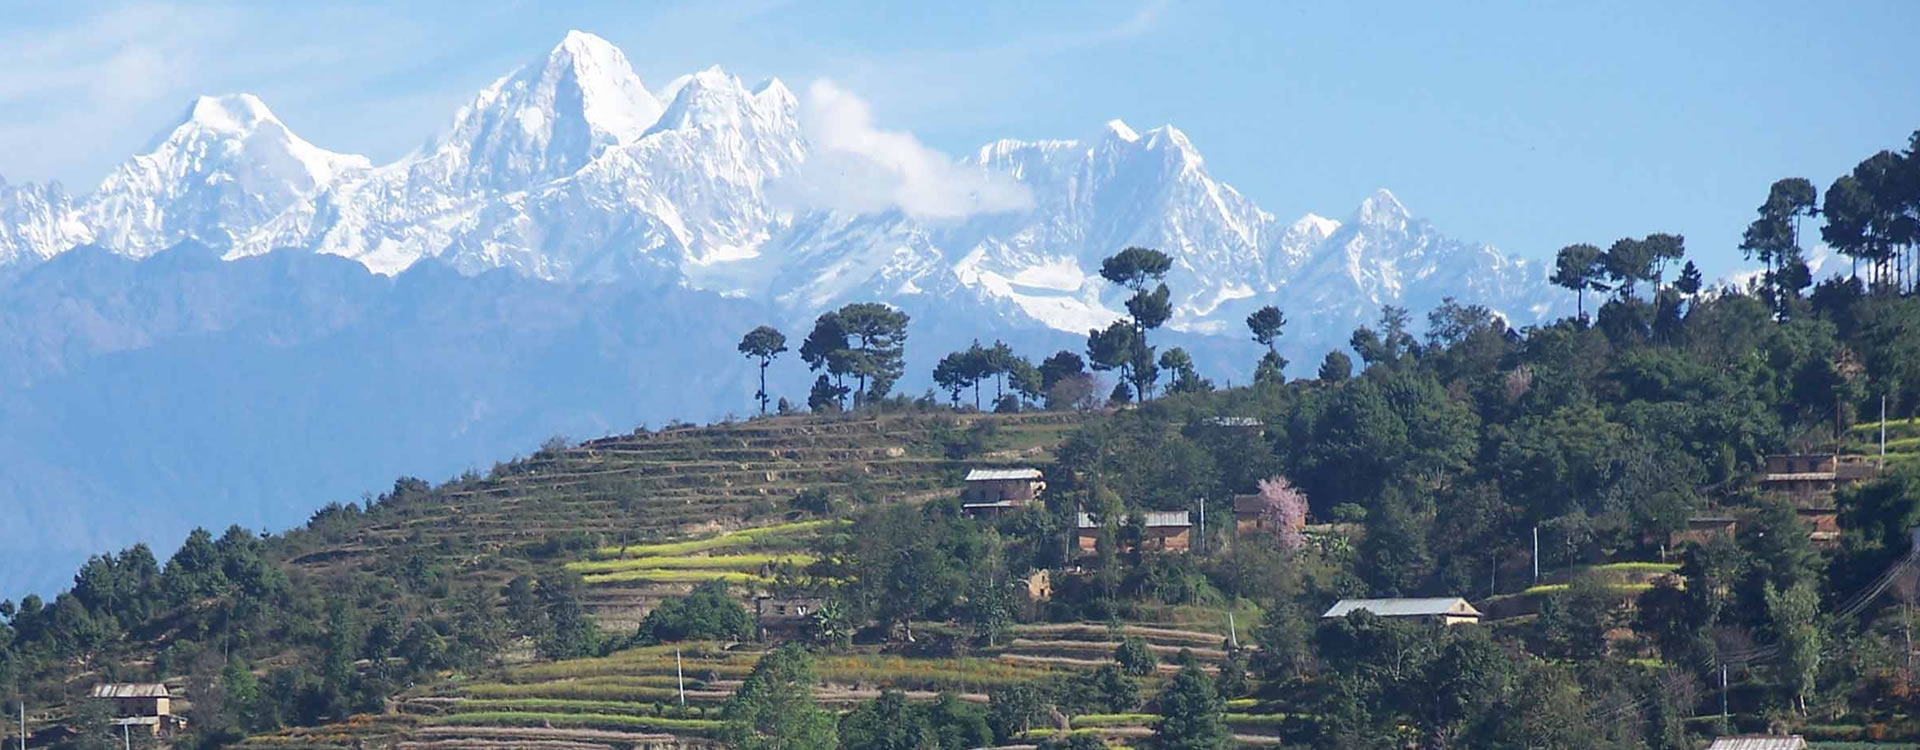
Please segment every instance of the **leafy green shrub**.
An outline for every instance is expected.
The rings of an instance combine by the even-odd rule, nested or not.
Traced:
[[[1126,674],[1137,677],[1152,674],[1160,662],[1145,640],[1135,637],[1128,637],[1115,649],[1114,658]]]
[[[667,600],[649,612],[638,628],[635,643],[646,645],[689,640],[746,639],[752,635],[753,621],[743,606],[730,595],[727,584],[723,580],[699,583],[687,596]]]

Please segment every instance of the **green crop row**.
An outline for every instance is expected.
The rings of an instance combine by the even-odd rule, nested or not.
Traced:
[[[1675,572],[1679,570],[1681,565],[1677,563],[1637,562],[1619,562],[1594,566],[1590,570],[1602,572],[1618,572],[1641,573],[1664,572]]]
[[[611,657],[534,665],[514,669],[508,674],[511,681],[524,685],[547,684],[555,679],[577,684],[615,684],[633,686],[670,686],[676,683],[661,678],[675,678],[676,665],[670,654],[665,659],[647,660]],[[755,660],[721,661],[689,658],[682,661],[679,671],[687,676],[692,683],[694,676],[740,677],[751,671]]]
[[[706,538],[666,543],[619,546],[606,546],[596,549],[591,555],[596,559],[616,559],[628,557],[680,556],[716,549],[749,545],[764,538],[800,534],[816,530],[826,526],[846,523],[839,520],[811,520],[744,529]]]
[[[1890,434],[1901,429],[1920,429],[1920,417],[1901,420],[1887,420],[1886,426]],[[1877,435],[1880,428],[1880,422],[1865,422],[1851,426],[1848,432],[1863,435]]]
[[[669,570],[648,569],[644,570],[628,570],[610,573],[585,575],[581,578],[584,583],[591,584],[633,582],[668,583],[699,583],[709,581],[724,581],[731,584],[771,584],[774,579],[743,572],[719,570]]]
[[[717,733],[724,723],[713,719],[690,719],[603,714],[582,714],[547,712],[506,712],[491,712],[456,713],[442,718],[436,723],[461,726],[497,726],[575,728],[683,732],[705,735]]]
[[[628,703],[662,701],[677,698],[678,692],[675,688],[556,682],[524,685],[518,684],[480,684],[467,687],[465,691],[471,697],[514,700],[551,699],[608,701]]]
[[[1072,717],[1071,722],[1072,727],[1076,729],[1085,728],[1101,728],[1125,726],[1147,726],[1159,719],[1159,715],[1140,713],[1124,713],[1122,714],[1085,714]]]
[[[992,660],[975,658],[909,659],[893,656],[852,655],[824,657],[816,661],[816,670],[823,679],[845,683],[857,682],[882,684],[905,689],[962,689],[1001,686],[1028,682],[1046,677],[1050,672],[1043,668],[1014,665]]]
[[[813,557],[801,554],[739,554],[698,557],[648,557],[568,562],[564,567],[569,570],[585,574],[596,574],[635,570],[663,570],[670,569],[756,571],[767,565],[783,563],[802,567],[813,562]]]
[[[1532,596],[1541,596],[1566,591],[1570,588],[1569,584],[1562,583],[1532,586],[1522,591],[1519,595]],[[1627,583],[1623,584],[1606,584],[1605,589],[1618,593],[1636,594],[1652,589],[1654,584],[1640,583]]]
[[[652,703],[594,700],[535,698],[517,699],[470,699],[461,701],[456,705],[459,713],[543,712],[577,714],[604,714],[651,715],[656,713]]]

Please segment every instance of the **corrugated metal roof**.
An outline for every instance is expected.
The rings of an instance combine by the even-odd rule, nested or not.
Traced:
[[[1179,527],[1192,527],[1189,511],[1155,511],[1144,514],[1147,528]],[[1094,523],[1090,514],[1084,512],[1077,514],[1077,527],[1081,529],[1088,529],[1097,528],[1099,524]]]
[[[1831,481],[1837,478],[1835,472],[1797,472],[1793,473],[1772,473],[1764,475],[1762,482],[1824,481]]]
[[[1800,736],[1741,736],[1717,738],[1707,750],[1806,750],[1809,744]]]
[[[1258,418],[1248,417],[1216,416],[1205,418],[1202,422],[1210,426],[1225,427],[1261,427],[1264,423]]]
[[[1263,509],[1265,504],[1261,495],[1257,494],[1251,494],[1243,495],[1237,494],[1233,496],[1234,508],[1236,513],[1258,513]]]
[[[94,686],[92,690],[92,697],[99,698],[152,698],[171,697],[165,684],[100,684]]]
[[[1024,480],[1037,480],[1043,477],[1042,472],[1037,469],[1029,468],[1019,469],[973,469],[965,476],[965,481]]]
[[[1434,616],[1446,615],[1480,617],[1481,613],[1465,600],[1457,597],[1425,598],[1348,599],[1339,601],[1324,614],[1322,618],[1333,618],[1344,617],[1355,610],[1364,610],[1383,617]]]

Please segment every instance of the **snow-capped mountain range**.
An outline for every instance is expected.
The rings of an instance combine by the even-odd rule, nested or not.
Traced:
[[[130,158],[85,197],[70,197],[57,185],[0,186],[0,266],[24,266],[87,243],[138,259],[191,239],[232,259],[291,249],[342,256],[391,275],[431,257],[469,274],[503,267],[534,278],[566,282],[648,281],[773,302],[795,321],[853,299],[879,299],[920,309],[989,310],[1006,324],[1081,333],[1121,316],[1121,293],[1097,277],[1100,259],[1128,245],[1154,247],[1173,255],[1177,331],[1241,336],[1244,314],[1262,304],[1280,304],[1296,323],[1289,334],[1340,338],[1388,302],[1421,311],[1448,295],[1488,306],[1523,324],[1549,315],[1557,301],[1539,266],[1439,234],[1384,190],[1366,197],[1344,222],[1314,215],[1283,222],[1213,176],[1187,135],[1168,125],[1139,133],[1116,119],[1081,140],[996,141],[948,167],[1017,192],[1021,200],[935,216],[904,201],[860,211],[812,200],[851,163],[833,152],[845,138],[812,125],[799,98],[777,79],[750,87],[717,67],[647,89],[618,48],[591,33],[572,32],[555,49],[484,88],[434,143],[390,165],[327,150],[301,139],[251,94],[202,98],[146,152]],[[892,164],[854,162],[852,172],[871,167],[884,179]]]

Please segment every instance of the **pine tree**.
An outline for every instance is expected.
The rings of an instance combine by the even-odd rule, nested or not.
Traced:
[[[1154,746],[1162,750],[1224,750],[1232,746],[1232,734],[1225,720],[1224,704],[1206,674],[1195,664],[1181,669],[1158,698],[1161,717],[1154,726]]]
[[[760,384],[755,396],[759,403],[760,413],[764,415],[767,411],[770,400],[766,385],[766,372],[769,365],[777,355],[787,351],[785,335],[773,327],[764,325],[747,332],[736,348],[745,356],[758,359]]]

